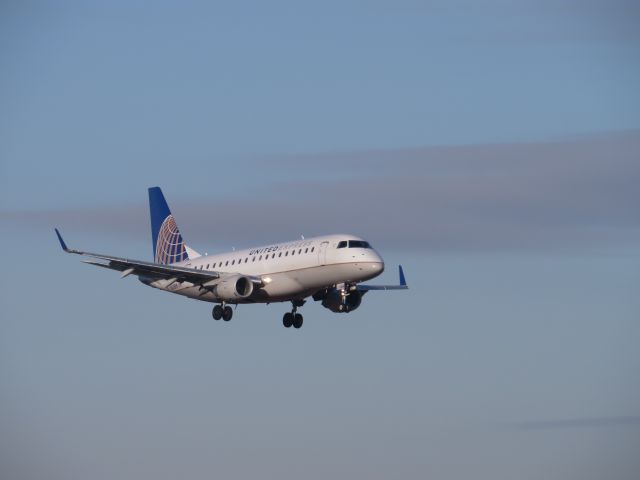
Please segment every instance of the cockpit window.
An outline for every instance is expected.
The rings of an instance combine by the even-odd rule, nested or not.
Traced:
[[[363,248],[367,249],[371,247],[369,243],[365,241],[355,240],[350,240],[349,243],[349,248]]]
[[[370,249],[371,247],[369,243],[365,241],[359,240],[350,240],[348,241],[340,241],[337,246],[338,249],[343,248],[361,248]]]

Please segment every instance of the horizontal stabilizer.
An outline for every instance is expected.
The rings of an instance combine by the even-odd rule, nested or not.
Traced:
[[[198,252],[187,245],[185,243],[185,249],[187,253],[189,259],[193,259],[201,257],[202,255]]]

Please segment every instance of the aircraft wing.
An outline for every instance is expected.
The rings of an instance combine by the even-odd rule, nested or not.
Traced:
[[[356,290],[364,293],[368,291],[375,290],[401,290],[408,289],[403,269],[401,265],[398,266],[399,272],[399,285],[370,285],[360,284],[356,285]]]
[[[155,279],[171,279],[174,281],[185,281],[205,287],[215,284],[220,277],[220,272],[195,269],[186,267],[167,265],[93,253],[68,248],[57,228],[55,230],[59,241],[62,248],[65,252],[77,254],[100,260],[103,262],[88,260],[85,263],[123,272],[122,273],[122,278],[132,274],[135,275],[149,277]]]

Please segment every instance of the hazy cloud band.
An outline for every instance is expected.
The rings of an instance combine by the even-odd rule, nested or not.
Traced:
[[[332,232],[347,232],[364,236],[379,246],[427,250],[534,250],[558,248],[637,246],[640,239],[640,131],[630,131],[616,134],[591,136],[559,142],[437,147],[286,156],[280,159],[280,168],[295,169],[301,178],[290,183],[265,185],[263,191],[240,191],[232,198],[206,198],[188,201],[171,198],[171,185],[163,185],[184,235],[195,246],[248,245]],[[7,211],[0,213],[2,221],[46,227],[59,226],[101,232],[107,231],[138,236],[149,235],[146,201],[139,205],[40,211]]]

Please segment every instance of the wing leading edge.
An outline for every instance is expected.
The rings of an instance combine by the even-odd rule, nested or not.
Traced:
[[[68,248],[57,227],[55,231],[61,246],[65,252],[89,257],[107,262],[106,263],[90,260],[83,261],[85,263],[122,272],[122,278],[132,274],[138,276],[142,276],[154,279],[169,279],[180,282],[184,281],[207,287],[216,282],[220,277],[220,273],[214,271],[198,270],[192,268],[175,266],[142,261],[88,252]]]

